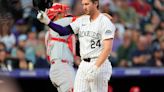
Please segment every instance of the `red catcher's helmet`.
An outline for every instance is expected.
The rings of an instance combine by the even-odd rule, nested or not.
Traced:
[[[65,5],[58,3],[54,3],[51,8],[50,7],[47,11],[47,14],[50,19],[52,19],[59,13],[65,13],[66,16],[67,10],[70,8],[66,5]]]

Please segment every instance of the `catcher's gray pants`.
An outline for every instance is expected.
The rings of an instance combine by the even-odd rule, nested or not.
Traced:
[[[54,60],[50,63],[52,63],[50,69],[49,76],[51,81],[56,88],[57,86],[58,92],[72,92],[74,83],[75,73],[74,69],[71,63],[70,65],[69,63],[64,61],[64,62],[61,60]]]

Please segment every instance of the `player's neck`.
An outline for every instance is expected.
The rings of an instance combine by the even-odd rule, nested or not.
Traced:
[[[99,15],[100,14],[99,10],[95,10],[90,16],[90,21],[94,21]]]

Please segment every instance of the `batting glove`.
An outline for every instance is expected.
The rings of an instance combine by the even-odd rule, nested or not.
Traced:
[[[43,23],[47,25],[50,23],[50,20],[45,12],[41,11],[39,11],[37,15],[37,19],[42,23]]]
[[[93,81],[97,75],[98,73],[98,67],[95,65],[91,66],[91,67],[87,73],[86,78],[88,81]]]

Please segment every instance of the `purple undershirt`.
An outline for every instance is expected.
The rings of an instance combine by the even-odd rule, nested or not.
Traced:
[[[65,27],[62,26],[52,22],[51,20],[50,23],[47,25],[56,32],[59,33],[60,36],[65,36],[71,34],[73,34],[73,31],[70,25],[69,25]]]

